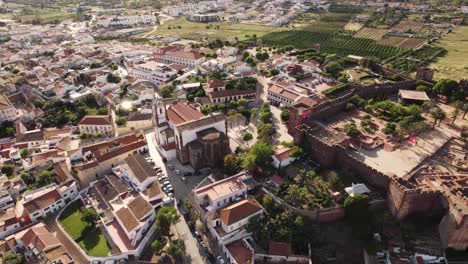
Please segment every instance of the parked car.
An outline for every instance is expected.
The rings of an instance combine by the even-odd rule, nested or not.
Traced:
[[[161,182],[161,184],[163,187],[170,186],[171,186],[171,182],[168,180],[164,180],[166,181]]]
[[[185,177],[183,177],[181,178],[182,182],[186,183],[186,181],[187,181]]]
[[[195,237],[198,241],[199,241],[203,240],[201,238],[201,235],[197,232],[199,231],[195,231],[194,233]]]
[[[168,168],[171,170],[174,170],[175,168],[172,164],[168,164]]]
[[[163,187],[163,191],[166,193],[170,193],[174,191],[173,187],[171,185],[167,185],[169,186]]]
[[[182,172],[180,170],[176,169],[174,170],[177,175],[180,175]]]
[[[174,200],[172,197],[168,196],[164,198],[163,199],[163,203],[164,205],[172,203]]]
[[[197,171],[194,171],[194,175],[199,176],[197,175],[201,175],[201,172],[199,170],[195,170]]]
[[[208,252],[208,249],[205,243],[203,242],[205,241],[201,241],[200,243],[200,247],[204,252]]]
[[[210,262],[211,263],[215,263],[216,262],[216,258],[209,252],[207,254],[207,258]]]
[[[187,176],[192,176],[192,173],[190,172],[184,172],[184,174],[182,175]]]
[[[157,171],[160,169],[158,166],[154,166],[153,168],[156,172]]]
[[[166,180],[164,179],[168,179],[168,177],[166,175],[162,175],[158,177],[158,179],[160,182]]]
[[[218,256],[217,259],[218,264],[225,264],[225,262],[222,256]]]

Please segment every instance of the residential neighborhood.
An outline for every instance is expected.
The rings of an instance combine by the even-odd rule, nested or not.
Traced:
[[[439,264],[468,262],[468,197],[467,114],[468,77],[466,60],[468,52],[459,39],[468,22],[466,3],[433,2],[349,1],[257,0],[252,2],[227,0],[199,1],[60,1],[0,0],[0,263],[63,263],[302,264],[378,263]],[[446,41],[459,45],[455,51]]]

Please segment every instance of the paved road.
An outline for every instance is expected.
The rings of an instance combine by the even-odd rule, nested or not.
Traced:
[[[63,232],[58,226],[58,225],[55,220],[56,215],[53,215],[44,220],[44,221],[48,227],[55,235],[71,256],[74,259],[75,263],[90,263],[88,259],[81,252],[77,247],[78,247],[74,242],[70,241],[70,240],[67,235],[63,233]]]
[[[146,134],[149,152],[149,153],[156,165],[161,167],[163,171],[169,178],[174,189],[175,202],[174,205],[179,211],[181,211],[176,204],[180,201],[181,203],[190,193],[193,187],[203,179],[203,176],[189,176],[186,183],[182,182],[181,178],[182,176],[175,174],[174,171],[167,169],[165,164],[163,163],[160,155],[156,148],[157,143],[154,136],[154,132],[150,132]],[[186,248],[186,255],[185,263],[192,263],[196,264],[201,263],[206,263],[206,260],[199,250],[198,243],[192,234],[185,219],[181,217],[179,222],[175,225],[180,238],[184,240]],[[192,167],[183,166],[176,161],[170,161],[167,163],[173,164],[178,169],[182,171],[193,171]]]

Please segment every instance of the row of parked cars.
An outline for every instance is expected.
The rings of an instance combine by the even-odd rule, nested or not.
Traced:
[[[165,199],[163,199],[164,204],[170,203],[173,201],[174,191],[173,187],[167,175],[165,175],[161,168],[157,166],[150,156],[145,156],[145,160],[149,162],[150,164],[154,165],[153,169],[155,170],[157,174],[158,180],[163,191],[167,196]]]

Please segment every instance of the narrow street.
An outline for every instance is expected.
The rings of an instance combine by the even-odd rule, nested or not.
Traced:
[[[197,241],[191,232],[187,223],[183,216],[178,205],[179,203],[183,203],[183,201],[190,193],[193,187],[201,181],[205,176],[187,176],[187,181],[185,184],[181,179],[182,175],[177,175],[174,171],[167,169],[167,164],[163,163],[161,156],[157,150],[156,145],[157,143],[154,136],[154,132],[153,131],[146,134],[146,137],[148,145],[149,153],[156,165],[160,167],[169,178],[174,189],[174,196],[175,200],[174,205],[181,215],[180,220],[176,223],[175,227],[180,238],[184,240],[186,249],[186,255],[185,262],[197,264],[200,263],[206,263],[205,257],[200,252]],[[175,166],[175,168],[181,170],[182,172],[187,171],[194,171],[187,166],[183,166],[177,162],[172,160],[167,163],[169,163]]]

